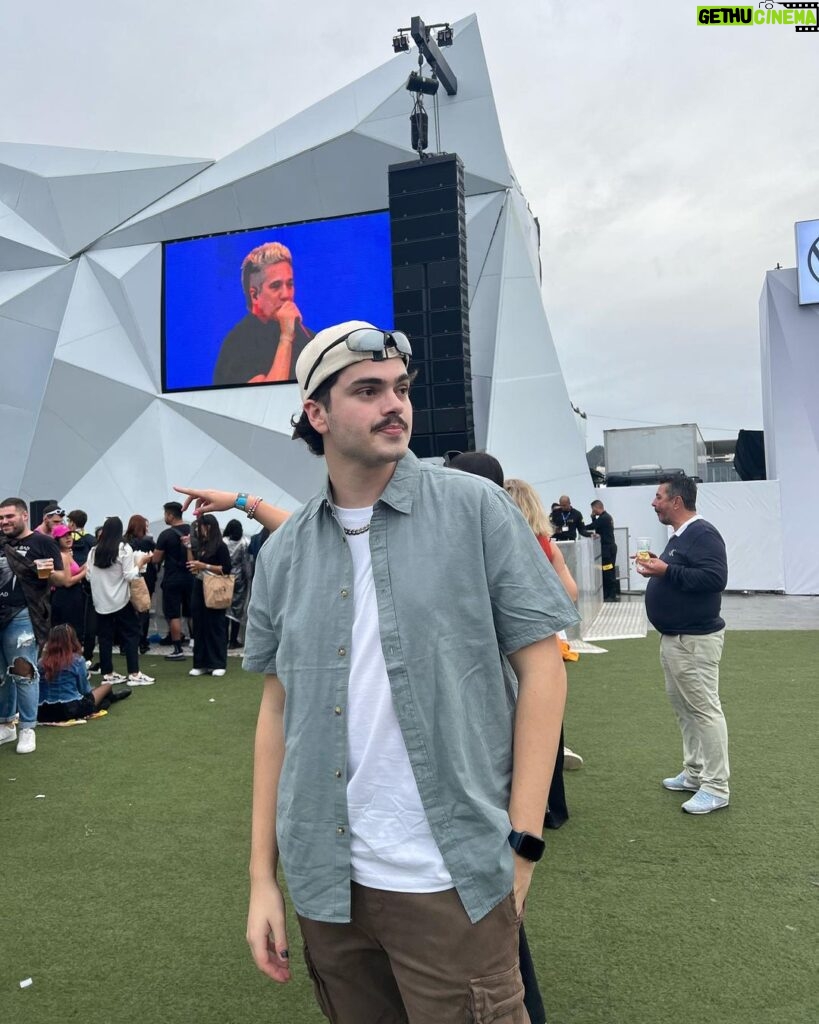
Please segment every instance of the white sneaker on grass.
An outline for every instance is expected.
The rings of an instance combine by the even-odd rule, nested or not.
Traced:
[[[117,672],[113,672],[102,676],[102,683],[107,683],[114,684],[121,683],[126,681],[126,676]]]
[[[129,686],[134,686],[151,685],[155,683],[155,678],[151,677],[140,671],[139,673],[131,674],[127,677],[127,680],[123,679],[122,681],[127,681]]]
[[[189,676],[198,677],[206,674],[206,670],[199,668],[192,668],[188,673]]]
[[[220,677],[226,675],[226,669],[215,669],[211,671],[211,675],[215,677]]]
[[[725,808],[729,806],[729,799],[706,792],[700,789],[693,797],[681,805],[682,810],[690,814],[707,814],[717,810]]]
[[[17,731],[16,724],[13,723],[0,726],[0,745],[11,742],[15,742],[17,739]]]
[[[21,728],[19,732],[19,738],[16,749],[17,754],[25,754],[34,752],[36,749],[36,741],[35,730],[31,728]]]
[[[569,748],[564,746],[563,752],[564,760],[563,766],[565,770],[579,770],[583,765],[583,758]]]

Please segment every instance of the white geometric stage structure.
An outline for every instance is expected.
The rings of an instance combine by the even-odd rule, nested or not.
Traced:
[[[819,547],[813,526],[813,514],[819,506],[819,400],[816,395],[819,382],[819,305],[798,305],[797,270],[789,269],[767,272],[760,302],[764,432],[767,476],[780,482],[781,521],[785,590],[788,594],[819,595]]]
[[[296,385],[163,394],[160,387],[162,243],[174,239],[388,209],[387,165],[414,158],[408,139],[411,97],[404,87],[417,56],[404,53],[220,161],[199,160],[0,144],[0,346],[5,372],[0,380],[0,424],[5,442],[3,491],[30,499],[55,496],[65,506],[87,508],[93,524],[107,514],[158,516],[175,482],[253,491],[292,508],[315,490],[324,474],[323,462],[290,438],[290,416],[300,408]],[[476,17],[457,23],[447,58],[458,80],[457,96],[439,93],[440,140],[445,151],[458,153],[465,167],[471,346],[477,444],[500,458],[507,474],[529,479],[548,501],[565,491],[581,509],[594,497],[586,461],[542,303],[536,225],[506,157]]]

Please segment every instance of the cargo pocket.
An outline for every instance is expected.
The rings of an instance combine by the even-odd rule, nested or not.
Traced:
[[[471,1014],[467,1019],[470,1024],[524,1024],[527,1018],[524,1006],[524,988],[518,963],[508,971],[470,981],[470,1008]]]
[[[308,974],[312,982],[314,991],[315,997],[320,1009],[328,1020],[333,1021],[332,1009],[325,985],[322,979],[318,973],[311,958],[306,942],[303,946],[303,955]]]

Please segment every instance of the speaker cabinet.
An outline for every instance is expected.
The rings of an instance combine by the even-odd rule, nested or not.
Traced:
[[[414,428],[410,447],[419,458],[441,456],[446,450],[474,450],[474,427],[471,382],[463,163],[453,154],[389,166],[389,193],[395,325],[409,336],[413,351],[411,367],[419,372],[411,392],[414,409]]]

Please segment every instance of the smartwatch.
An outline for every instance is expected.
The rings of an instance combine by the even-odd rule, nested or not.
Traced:
[[[245,512],[247,504],[248,498],[248,493],[240,492],[234,502],[234,508],[235,508]]]
[[[545,841],[540,837],[525,831],[521,832],[512,830],[509,834],[508,841],[513,850],[521,857],[532,862],[538,862],[543,856],[545,849]]]

